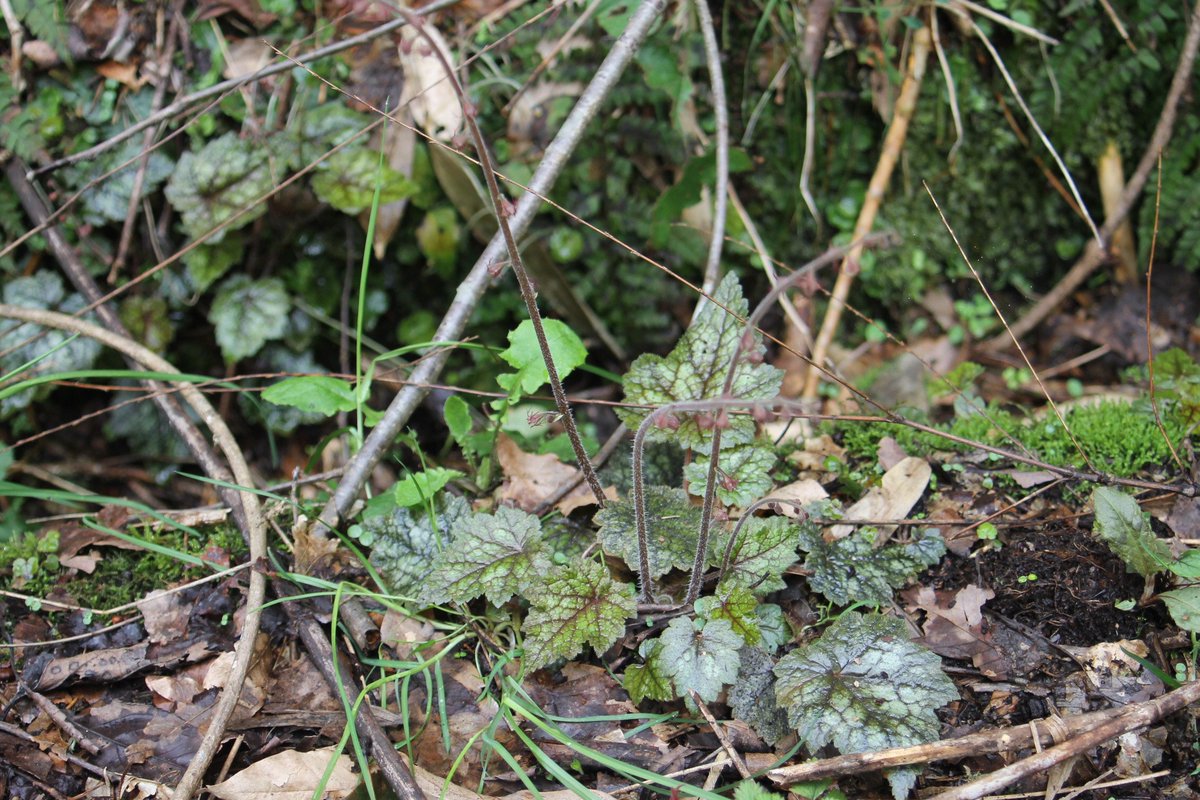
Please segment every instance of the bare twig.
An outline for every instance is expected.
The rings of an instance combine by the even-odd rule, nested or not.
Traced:
[[[893,115],[875,171],[868,186],[864,203],[856,222],[853,239],[860,240],[870,232],[906,138],[908,127],[915,110],[931,47],[931,36],[928,27],[922,27],[915,33],[907,70],[893,111]],[[814,346],[812,361],[802,395],[807,398],[816,397],[821,375],[818,365],[823,365],[837,329],[861,255],[860,250],[851,250],[842,265],[834,285],[826,314]]]
[[[705,718],[714,734],[720,742],[724,751],[743,779],[752,780],[752,774],[745,762],[735,748],[722,727],[715,718],[711,711],[700,697],[695,690],[689,690],[690,697]]]
[[[762,264],[765,273],[772,287],[776,286],[780,280],[773,260],[769,253],[753,219],[743,205],[732,183],[729,187],[729,198],[731,206],[738,215]],[[801,340],[806,343],[811,352],[811,332],[808,326],[800,316],[795,305],[785,297],[781,296],[778,303],[786,318]]]
[[[93,736],[86,730],[79,727],[63,710],[59,708],[47,697],[21,682],[20,687],[23,694],[27,697],[40,709],[65,733],[93,756],[97,755],[108,746],[108,742],[103,741]]]
[[[221,697],[213,711],[211,722],[173,796],[174,800],[189,800],[199,787],[205,772],[219,746],[227,723],[239,701],[242,687],[251,664],[254,642],[258,632],[265,591],[265,577],[260,571],[252,569],[242,632],[235,647],[235,662]],[[204,395],[191,385],[184,383],[178,389],[208,427],[230,466],[236,484],[245,488],[237,494],[247,527],[251,562],[257,562],[266,558],[266,534],[260,504],[252,489],[255,483],[233,435]],[[90,338],[121,353],[146,369],[163,373],[179,373],[175,367],[148,349],[125,337],[74,317],[43,310],[0,305],[0,317],[73,332]]]
[[[727,188],[729,184],[729,124],[726,94],[718,44],[708,0],[696,0],[695,7],[703,40],[706,64],[709,77],[715,116],[715,169],[714,205],[709,247],[702,285],[703,291],[693,314],[693,320],[699,315],[707,301],[707,296],[714,292],[720,279],[720,265],[727,215]]]
[[[108,280],[111,285],[124,266],[133,235],[133,231],[151,154],[151,147],[155,134],[154,128],[147,128],[143,135],[140,159],[131,190],[128,206],[116,254],[113,260]],[[167,88],[171,81],[171,64],[178,40],[180,21],[182,17],[182,2],[177,1],[169,8],[171,19],[163,48],[158,61],[158,85],[155,90],[151,106],[152,112],[161,108]]]
[[[644,0],[632,16],[625,31],[613,46],[544,155],[529,184],[529,191],[521,198],[508,222],[513,236],[520,236],[525,232],[541,204],[541,196],[547,194],[606,96],[661,13],[665,0]],[[433,383],[448,358],[448,351],[443,351],[422,361],[411,374],[409,384],[399,391],[355,457],[347,466],[343,479],[319,518],[325,527],[335,527],[352,505],[371,472],[420,402],[427,389],[423,384]],[[503,236],[496,235],[458,288],[455,301],[447,311],[433,338],[438,341],[452,341],[460,337],[478,301],[490,283],[492,266],[500,261],[506,246]]]
[[[583,470],[577,470],[570,480],[566,481],[536,507],[532,512],[536,517],[546,513],[583,482],[585,478]],[[593,465],[598,469],[609,459],[629,432],[626,425],[622,422],[606,440],[592,460]]]
[[[1193,8],[1180,58],[1158,121],[1143,156],[1116,204],[1100,229],[1100,238],[1106,243],[1131,210],[1142,191],[1153,167],[1171,139],[1179,105],[1189,83],[1200,45],[1200,0]],[[1029,333],[1055,309],[1107,259],[1108,253],[1090,240],[1083,254],[1058,284],[1012,325],[1012,335],[1019,338]],[[1011,342],[1007,334],[999,334],[983,344],[985,348],[993,350],[1005,349]]]
[[[13,89],[18,92],[23,91],[24,85],[21,62],[22,58],[22,47],[24,40],[24,31],[20,21],[15,12],[10,0],[0,0],[0,14],[3,18],[9,33],[11,59],[10,70],[10,79]]]
[[[1014,99],[1041,142],[1050,153],[1070,191],[1094,237],[1098,242],[1103,241],[1102,236],[1093,219],[1070,173],[1061,157],[1029,108],[1003,60],[987,36],[974,20],[968,16],[967,20],[975,34],[982,42],[1000,72]]]

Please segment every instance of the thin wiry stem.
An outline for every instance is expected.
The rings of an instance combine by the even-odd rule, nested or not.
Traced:
[[[544,363],[558,412],[580,468],[599,505],[603,508],[607,500],[594,468],[583,444],[555,364],[536,299],[536,292],[525,268],[516,239],[508,219],[515,211],[510,203],[501,193],[489,150],[475,119],[475,111],[445,54],[421,23],[420,18],[397,6],[396,13],[408,17],[418,36],[424,38],[442,67],[451,86],[462,107],[464,121],[474,141],[477,157],[481,166],[514,274],[517,279]]]
[[[964,141],[964,128],[953,75],[942,45],[940,37],[937,12],[930,13],[930,28],[932,36],[934,51],[944,78],[947,90],[948,104],[950,108],[956,136],[947,156],[947,162],[952,165],[956,162],[957,153]]]
[[[1159,399],[1156,394],[1155,357],[1151,329],[1152,279],[1159,231],[1162,167],[1160,154],[1155,196],[1154,217],[1147,264],[1145,310],[1145,331],[1148,379],[1148,390],[1151,407],[1157,427],[1168,447],[1174,461],[1182,473],[1186,468],[1165,428],[1159,406]]]
[[[961,257],[978,284],[996,316],[1006,330],[1010,330],[1007,320],[988,289],[986,284],[967,255],[928,184],[923,182],[924,187],[932,202],[941,220],[948,231]],[[1046,388],[1041,376],[1033,365],[1026,352],[1013,337],[1023,360],[1042,392],[1059,422],[1067,434],[1076,450],[1090,469],[1095,468],[1088,455],[1069,427],[1060,409]]]
[[[887,133],[854,228],[854,238],[859,239],[869,233],[874,223],[892,174],[901,154],[906,138],[908,129],[916,108],[931,46],[931,36],[927,27],[921,27],[913,34],[913,45]],[[843,263],[833,287],[826,313],[814,345],[811,363],[802,394],[807,398],[816,398],[823,367],[842,315],[858,265],[859,253],[852,249]]]
[[[720,279],[720,264],[725,232],[727,212],[727,188],[729,184],[729,123],[725,85],[721,67],[719,50],[708,0],[696,0],[695,5],[704,44],[705,57],[710,81],[715,117],[715,152],[716,168],[713,217],[710,242],[702,286],[703,292],[694,312],[693,320],[697,317],[707,302],[707,296],[714,292]]]

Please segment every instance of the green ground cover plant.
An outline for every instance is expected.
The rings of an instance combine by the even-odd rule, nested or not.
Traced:
[[[553,198],[558,205],[529,226],[533,196],[498,176],[527,182],[634,6],[599,0],[579,44],[565,49],[553,77],[539,80],[544,42],[567,34],[576,18],[529,3],[443,54],[431,25],[410,22],[450,82],[483,172],[482,183],[452,136],[413,142],[408,168],[394,166],[381,115],[353,109],[387,105],[390,94],[345,100],[321,76],[346,86],[361,76],[352,56],[291,69],[285,94],[227,96],[201,111],[171,146],[146,153],[132,141],[56,173],[59,187],[80,203],[60,224],[87,272],[126,290],[117,315],[135,338],[195,374],[149,376],[180,387],[207,380],[241,394],[223,407],[272,464],[284,439],[297,441],[310,469],[338,442],[351,466],[294,510],[290,556],[339,536],[361,572],[314,576],[261,546],[235,547],[230,531],[138,533],[153,557],[104,559],[122,590],[183,578],[203,539],[255,562],[253,582],[284,578],[331,605],[333,621],[320,631],[336,658],[342,613],[360,603],[428,622],[437,634],[404,658],[362,658],[374,672],[360,689],[332,669],[347,719],[362,720],[376,690],[404,693],[423,680],[428,709],[445,702],[444,663],[474,657],[495,718],[455,755],[456,768],[475,744],[536,793],[539,787],[499,733],[506,725],[544,775],[586,797],[587,788],[529,735],[533,728],[626,778],[709,800],[721,795],[609,759],[563,733],[527,694],[524,679],[576,660],[602,660],[637,706],[689,714],[722,699],[769,744],[794,734],[810,754],[915,745],[939,736],[938,709],[960,696],[937,655],[914,642],[890,608],[896,593],[947,555],[941,530],[918,523],[897,535],[857,522],[840,538],[828,533],[848,502],[875,482],[879,440],[888,435],[910,456],[991,449],[991,466],[1016,466],[1023,451],[1061,476],[1112,484],[1170,466],[1196,432],[1200,367],[1183,351],[1160,355],[1153,393],[1131,404],[1105,403],[1038,418],[977,394],[972,365],[931,381],[930,394],[955,398],[948,420],[877,407],[876,421],[834,421],[827,429],[847,450],[839,498],[806,504],[787,517],[770,494],[789,452],[765,435],[766,421],[824,418],[780,393],[785,375],[761,335],[771,303],[847,255],[841,246],[786,277],[767,279],[767,251],[793,264],[853,237],[890,93],[901,30],[937,24],[950,10],[867,3],[846,12],[882,29],[878,50],[838,45],[821,74],[801,63],[800,6],[781,2],[726,10],[725,37],[752,43],[731,59],[743,138],[727,159],[747,202],[729,221],[727,253],[707,298],[676,291],[704,271],[710,222],[697,212],[719,187],[717,116],[709,110],[703,25],[684,12],[659,24],[634,60],[640,80],[606,98]],[[925,83],[906,164],[942,200],[969,247],[991,254],[983,283],[1018,297],[1086,246],[1073,201],[1097,205],[1096,189],[1060,196],[1021,188],[1039,176],[1020,137],[1005,128],[1007,88],[979,39],[945,35],[943,83]],[[1075,3],[1060,14],[1019,0],[992,4],[1017,22],[1070,43],[1052,54],[993,17],[977,26],[996,46],[1054,136],[1071,140],[1064,160],[1080,173],[1111,144],[1131,156],[1145,145],[1136,118],[1090,97],[1064,111],[1042,73],[1075,75],[1102,56],[1115,64],[1104,98],[1138,111],[1163,105],[1165,66],[1178,60],[1177,12],[1137,0],[1126,9],[1141,50],[1126,52],[1091,4]],[[36,75],[37,91],[0,90],[12,106],[0,143],[20,158],[42,160],[108,140],[151,112],[153,93],[64,71]],[[905,175],[878,225],[904,234],[899,247],[872,237],[861,260],[860,297],[868,311],[894,310],[870,326],[909,332],[930,324],[912,300],[937,283],[970,274],[916,181]],[[5,441],[38,434],[68,380],[131,380],[93,339],[47,323],[0,329],[0,417]],[[1162,600],[1180,629],[1197,633],[1195,550],[1169,552],[1128,495],[1105,485],[1093,493],[1096,535],[1147,582],[1143,604]],[[485,499],[504,477],[497,453],[501,437],[578,467],[599,508],[590,520],[493,504]],[[40,240],[21,241],[16,198],[0,184],[5,304],[53,312],[79,312],[91,296],[43,267]],[[53,533],[34,537],[20,518],[32,489],[8,483],[0,559],[31,596],[63,589],[99,608],[120,600],[63,580]],[[560,380],[568,377],[605,397],[622,397],[615,416],[635,433],[615,499],[591,470],[599,424],[575,424]],[[117,402],[103,432],[117,445],[171,466],[190,456],[167,443],[157,409]],[[499,229],[507,245],[471,291],[483,298],[451,336],[429,311],[461,294],[459,263]],[[1190,253],[1185,186],[1192,152],[1174,151],[1158,223],[1164,246],[1181,259]],[[950,340],[962,345],[999,329],[977,285],[955,284]],[[445,398],[403,433],[385,396],[399,378],[422,393],[442,375]],[[183,18],[192,42],[209,55],[196,86],[216,84],[233,26]],[[162,212],[129,253],[109,239],[139,207]],[[779,593],[799,586],[820,608],[813,622],[786,618]],[[825,121],[809,141],[783,123],[811,99]],[[356,506],[366,475],[382,458],[395,478]],[[342,740],[369,775],[367,736],[350,723]],[[896,798],[911,794],[918,771],[902,766],[886,776]],[[49,37],[45,13],[15,0],[17,20]],[[408,209],[390,234],[379,232],[384,205]],[[211,483],[232,493],[251,489],[247,472]],[[263,32],[289,36],[299,23],[280,13]],[[826,154],[814,175],[798,160],[809,146]],[[1026,387],[1033,373],[1010,367],[1010,389]],[[733,796],[750,800],[769,794],[744,781]],[[796,789],[801,796],[839,797],[819,784]],[[962,106],[972,134],[950,138]],[[540,89],[536,106],[520,105],[523,86]],[[145,274],[127,269],[141,258],[159,265]],[[541,320],[539,301],[561,318]]]

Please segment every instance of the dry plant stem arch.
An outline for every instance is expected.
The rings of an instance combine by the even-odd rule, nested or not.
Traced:
[[[1200,0],[1192,9],[1184,45],[1161,114],[1145,151],[1113,210],[1100,228],[1101,239],[1107,243],[1130,211],[1144,188],[1151,171],[1170,141],[1177,116],[1179,105],[1187,89],[1200,46]],[[983,344],[988,350],[1002,350],[1030,332],[1054,310],[1108,258],[1107,252],[1093,241],[1089,241],[1083,254],[1059,283],[1012,325],[1010,331],[998,334]]]
[[[394,12],[408,19],[418,35],[425,39],[441,66],[462,108],[464,120],[475,144],[476,152],[493,204],[494,210],[514,274],[517,279],[544,363],[556,405],[581,471],[599,505],[603,507],[608,501],[581,439],[568,401],[555,365],[536,298],[536,292],[525,269],[518,245],[508,220],[511,204],[501,193],[489,151],[475,119],[475,108],[468,100],[455,72],[441,49],[425,29],[421,20],[400,7],[394,7]]]
[[[189,800],[196,792],[224,734],[228,722],[240,699],[242,687],[251,662],[265,594],[265,577],[259,570],[251,570],[242,634],[235,647],[235,663],[212,715],[208,729],[173,795],[174,800]],[[77,318],[48,311],[0,305],[0,317],[76,333],[90,338],[136,361],[145,369],[166,373],[178,373],[174,366],[146,348],[129,339]],[[244,487],[254,487],[253,478],[234,437],[214,408],[197,388],[185,383],[179,386],[179,391],[208,427],[230,466],[235,483]],[[266,533],[258,499],[251,491],[242,491],[238,496],[248,525],[250,560],[256,563],[266,558]]]
[[[856,222],[853,238],[859,241],[870,232],[904,144],[910,122],[915,111],[932,44],[932,38],[928,27],[921,27],[914,35],[908,67],[894,108],[892,120],[885,137],[881,153],[867,190],[863,205]],[[843,263],[836,279],[826,313],[814,345],[812,361],[802,395],[806,398],[816,398],[821,372],[816,366],[824,364],[841,318],[862,251],[853,248]]]
[[[40,192],[27,176],[25,165],[14,157],[5,167],[6,174],[24,209],[37,227],[44,230],[46,240],[51,252],[76,289],[86,298],[103,324],[111,331],[130,340],[126,329],[110,306],[105,304],[105,298],[86,269],[74,248],[69,244],[59,228],[51,222],[52,216]],[[208,476],[231,483],[228,469],[218,459],[208,444],[182,409],[173,394],[160,382],[145,381],[155,402],[167,418],[170,425]],[[225,503],[229,506],[240,529],[248,534],[249,528],[236,493],[219,486],[218,491]]]
[[[579,98],[560,130],[548,147],[514,213],[507,220],[512,236],[521,236],[527,229],[541,205],[540,195],[547,194],[605,98],[662,12],[666,0],[644,0],[631,17],[625,31],[618,39]],[[421,361],[409,378],[410,383],[398,392],[356,456],[347,464],[342,481],[319,518],[323,526],[334,527],[347,514],[372,471],[428,390],[425,385],[435,383],[449,355],[448,351],[441,351]],[[459,286],[455,298],[434,335],[435,341],[448,341],[460,338],[476,305],[490,283],[492,266],[502,260],[506,245],[503,235],[495,235]]]

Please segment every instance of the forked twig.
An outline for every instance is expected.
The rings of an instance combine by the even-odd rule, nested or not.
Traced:
[[[1082,732],[1070,739],[996,771],[983,778],[934,796],[931,800],[977,800],[1000,790],[1028,776],[1043,772],[1051,767],[1127,732],[1147,727],[1168,715],[1184,708],[1200,699],[1200,681],[1194,681],[1161,697],[1129,706],[1119,714],[1088,730]]]
[[[938,761],[955,760],[972,756],[1020,749],[1033,746],[1035,734],[1038,738],[1038,746],[1056,744],[1042,726],[1023,724],[1005,728],[982,731],[955,738],[918,745],[893,748],[867,753],[848,754],[784,767],[770,771],[767,777],[778,786],[787,787],[800,782]],[[1077,736],[1131,714],[1138,714],[1165,702],[1169,708],[1183,701],[1185,705],[1200,699],[1195,682],[1163,697],[1126,707],[1065,717],[1061,719],[1070,736]],[[1191,688],[1180,697],[1171,696]]]

